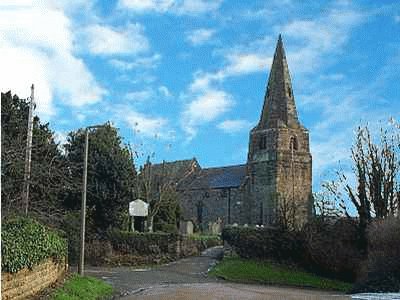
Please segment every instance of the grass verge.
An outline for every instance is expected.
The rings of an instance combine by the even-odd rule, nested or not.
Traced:
[[[64,285],[56,290],[50,299],[59,300],[79,300],[77,299],[85,300],[89,300],[106,299],[111,296],[113,292],[113,288],[108,284],[98,279],[92,277],[84,276],[83,277],[75,274],[68,279]]]
[[[253,283],[274,284],[301,287],[305,287],[346,292],[350,290],[352,286],[350,283],[330,279],[318,276],[304,271],[298,270],[289,266],[279,265],[267,262],[263,262],[238,258],[225,258],[211,270],[209,274],[215,276],[217,276],[229,281],[245,283]]]

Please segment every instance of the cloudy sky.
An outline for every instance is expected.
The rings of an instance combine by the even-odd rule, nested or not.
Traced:
[[[125,142],[130,143],[139,153],[138,163],[153,152],[153,161],[184,159],[196,157],[203,167],[237,164],[246,162],[249,130],[258,122],[270,66],[278,34],[282,33],[293,84],[295,98],[301,121],[310,130],[315,185],[341,162],[347,161],[355,127],[368,121],[375,126],[380,121],[385,125],[390,117],[400,118],[400,2],[394,1],[307,1],[281,0],[264,1],[202,0],[117,0],[113,1],[77,0],[0,0],[0,86],[2,93],[11,90],[22,98],[30,96],[30,85],[34,82],[37,104],[36,114],[51,125],[60,140],[70,131],[86,126],[110,121],[119,128]]]

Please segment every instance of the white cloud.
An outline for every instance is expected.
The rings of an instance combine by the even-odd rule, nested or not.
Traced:
[[[67,141],[67,139],[68,133],[64,131],[56,131],[54,134],[54,138],[55,142],[61,145],[65,144]]]
[[[159,92],[165,97],[171,97],[172,95],[168,88],[165,86],[160,86],[158,89]]]
[[[265,72],[267,68],[267,65],[271,64],[271,57],[265,56],[259,54],[251,53],[242,53],[240,54],[234,54],[228,55],[227,59],[229,60],[229,64],[228,64],[223,72],[225,77],[230,76],[235,76],[247,74],[257,72]]]
[[[221,130],[227,133],[234,133],[239,132],[244,130],[248,130],[250,128],[251,124],[249,121],[245,120],[235,119],[237,120],[226,120],[218,124],[217,127]]]
[[[106,92],[97,82],[81,59],[77,58],[73,52],[74,44],[73,30],[70,19],[60,10],[46,4],[36,5],[28,1],[19,5],[3,6],[0,11],[0,64],[3,70],[0,74],[0,87],[2,91],[11,90],[23,98],[30,94],[29,88],[31,84],[35,83],[35,97],[37,101],[37,111],[42,118],[48,119],[56,113],[54,98],[59,95],[67,105],[78,106],[99,102]]]
[[[284,37],[298,42],[297,47],[295,43],[288,53],[287,57],[292,70],[297,74],[304,72],[309,72],[314,71],[321,66],[323,61],[326,61],[327,54],[340,53],[348,39],[353,28],[361,23],[365,20],[365,16],[361,11],[357,11],[348,7],[331,8],[326,14],[318,18],[311,20],[307,20],[301,19],[292,21],[284,26],[281,30]]]
[[[136,91],[127,93],[125,96],[126,99],[132,101],[143,101],[148,100],[153,97],[153,92],[152,94],[151,90],[144,90],[140,91]]]
[[[118,3],[118,7],[122,9],[127,9],[133,12],[140,13],[150,12],[165,13],[167,12],[179,15],[195,15],[210,12],[216,11],[220,6],[223,0],[120,0]]]
[[[157,54],[147,57],[143,57],[135,58],[131,60],[127,61],[128,60],[115,59],[111,59],[109,62],[111,65],[118,69],[125,71],[142,68],[149,69],[156,68],[159,64],[161,59],[161,55]]]
[[[182,1],[176,1],[177,5],[177,9],[176,9],[178,14],[200,14],[215,11],[219,8],[222,2],[222,0],[184,0]]]
[[[197,127],[201,125],[209,122],[214,120],[221,115],[227,111],[232,107],[234,103],[232,97],[224,91],[218,90],[207,90],[202,93],[198,95],[193,101],[187,104],[183,112],[182,117],[182,122],[183,128],[188,135],[189,135],[189,139],[193,138],[197,133]]]
[[[143,33],[143,27],[139,24],[129,24],[124,28],[114,28],[107,26],[95,24],[87,27],[84,31],[84,39],[90,52],[97,55],[112,55],[116,54],[123,55],[131,55],[146,51],[149,49],[149,44],[147,39]]]
[[[173,0],[120,0],[118,5],[122,8],[130,9],[130,10],[138,12],[154,11],[159,12],[164,12],[168,10],[168,9],[172,7],[175,1]]]
[[[186,33],[186,38],[192,45],[196,46],[204,44],[210,40],[214,35],[216,31],[217,30],[212,29],[200,28],[202,29],[197,29]]]
[[[128,107],[127,107],[117,109],[118,118],[124,122],[128,124],[135,134],[140,135],[147,137],[153,138],[170,139],[173,135],[173,131],[169,127],[169,123],[167,119],[160,117],[155,117],[151,116],[135,111]]]
[[[192,91],[199,91],[208,89],[215,82],[222,82],[227,78],[236,76],[240,76],[256,72],[265,72],[269,63],[270,65],[272,58],[253,53],[236,53],[234,54],[228,54],[226,58],[227,64],[221,69],[213,73],[203,72],[196,72],[193,81],[188,88]]]

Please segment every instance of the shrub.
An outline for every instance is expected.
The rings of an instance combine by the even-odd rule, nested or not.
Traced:
[[[360,263],[365,256],[365,250],[363,250],[359,242],[359,236],[356,223],[349,219],[327,220],[323,221],[318,219],[315,219],[304,226],[302,230],[302,234],[304,241],[304,250],[302,263],[310,269],[317,273],[335,277],[345,280],[353,281],[355,279]]]
[[[261,228],[239,227],[225,227],[222,232],[222,239],[228,242],[238,254],[243,258],[249,258],[270,259],[278,261],[289,261],[296,262],[300,260],[302,249],[302,242],[298,235],[294,232],[284,231],[286,230],[271,227]]]
[[[109,230],[107,238],[111,243],[113,249],[117,252],[121,254],[132,254],[151,255],[155,255],[163,253],[170,253],[169,249],[170,245],[174,245],[177,239],[178,239],[178,235],[170,233],[162,233],[158,232],[152,233],[143,233],[131,232],[115,230]]]
[[[20,217],[15,217],[4,222],[2,230],[2,243],[1,247],[2,261],[2,271],[13,273],[18,271],[26,267],[31,268],[47,258],[54,258],[59,259],[65,257],[67,253],[67,244],[65,240],[57,235],[56,233],[33,219]]]
[[[68,263],[71,264],[77,263],[79,259],[80,235],[80,212],[78,211],[76,212],[70,212],[65,215],[63,222],[63,229],[65,233],[65,238],[67,238],[68,244]]]
[[[400,219],[392,217],[386,219],[374,221],[368,228],[368,257],[361,271],[360,276],[354,288],[354,292],[377,292],[381,291],[392,292],[400,291]]]
[[[113,249],[111,244],[110,241],[106,240],[102,239],[104,240],[92,240],[85,243],[85,260],[88,264],[96,266],[97,265],[102,265],[108,262],[113,255]]]

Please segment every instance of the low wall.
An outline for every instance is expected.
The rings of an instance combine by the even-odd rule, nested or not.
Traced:
[[[61,278],[67,270],[67,265],[64,258],[64,261],[57,262],[52,259],[48,259],[33,267],[32,270],[25,268],[15,273],[8,273],[2,272],[1,277],[1,296],[2,300],[15,299],[25,299],[36,294]]]
[[[124,232],[120,232],[110,236],[109,240],[101,240],[92,241],[87,244],[85,256],[87,263],[94,265],[102,265],[106,264],[115,265],[132,265],[155,264],[163,263],[175,260],[180,258],[199,254],[208,247],[216,245],[216,242],[211,242],[196,240],[184,235],[158,233],[144,234],[136,234]]]

